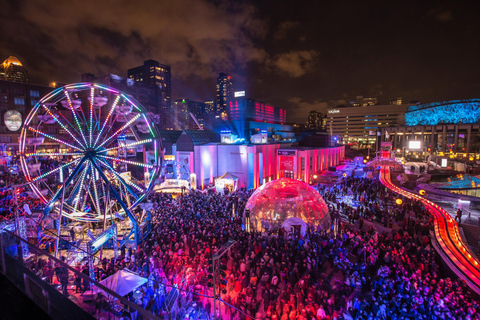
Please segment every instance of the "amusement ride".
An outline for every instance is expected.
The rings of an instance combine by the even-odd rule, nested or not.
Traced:
[[[145,237],[149,230],[149,211],[140,209],[140,203],[146,199],[160,173],[162,164],[161,149],[157,130],[145,108],[132,98],[116,89],[96,83],[77,83],[58,88],[44,97],[32,108],[22,127],[19,144],[20,164],[29,188],[46,206],[37,222],[39,238],[45,228],[52,225],[53,221],[58,220],[54,225],[57,230],[57,240],[60,233],[62,217],[78,223],[86,228],[93,223],[102,224],[105,231],[108,223],[115,225],[114,220],[122,221],[127,217],[130,223],[120,245],[130,242],[136,245]],[[102,235],[104,239],[117,235],[116,227],[107,235]],[[92,250],[98,249],[98,242]]]

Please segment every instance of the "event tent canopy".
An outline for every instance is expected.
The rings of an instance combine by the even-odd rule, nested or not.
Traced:
[[[119,271],[111,276],[101,281],[100,284],[115,292],[120,296],[124,296],[137,288],[147,282],[147,279],[124,269]],[[110,295],[98,288],[95,288],[95,291],[103,294],[110,299]]]
[[[226,172],[225,174],[218,178],[219,179],[232,180],[234,181],[240,179],[237,176],[229,172]]]
[[[215,185],[217,193],[218,192],[223,193],[224,188],[227,187],[232,191],[236,190],[238,186],[238,182],[239,178],[235,175],[229,172],[226,172],[225,174],[215,180]]]

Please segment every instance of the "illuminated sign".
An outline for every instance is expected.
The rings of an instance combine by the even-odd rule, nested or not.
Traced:
[[[293,156],[296,155],[296,151],[294,150],[278,150],[277,153],[277,155],[289,156]]]
[[[441,167],[443,168],[447,167],[447,159],[441,159]]]
[[[234,92],[234,97],[244,97],[245,95],[245,91],[236,91],[238,92]]]
[[[279,170],[284,171],[294,171],[294,157],[290,156],[281,156],[279,160]]]
[[[409,141],[409,143],[408,148],[411,149],[421,149],[421,141]]]
[[[340,110],[336,109],[332,109],[327,111],[329,112],[327,113],[331,114],[340,113]]]
[[[164,155],[164,160],[167,161],[175,161],[175,156],[173,155]]]

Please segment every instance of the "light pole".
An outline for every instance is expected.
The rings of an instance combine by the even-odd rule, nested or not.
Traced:
[[[218,309],[220,313],[221,287],[220,282],[220,260],[222,256],[230,250],[230,248],[237,242],[234,240],[228,240],[212,257],[212,264],[213,280],[214,314],[214,319],[217,320],[217,303],[218,305]],[[217,295],[216,285],[218,282],[218,293]],[[221,315],[219,317],[221,320]]]
[[[55,252],[55,257],[56,259],[58,255],[59,241],[60,233],[62,216],[63,212],[63,207],[65,191],[65,181],[63,182],[62,191],[62,195],[60,205],[58,220],[58,225],[56,241]]]

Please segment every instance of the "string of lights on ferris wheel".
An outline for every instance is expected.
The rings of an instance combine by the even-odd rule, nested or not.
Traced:
[[[122,184],[127,185],[134,187],[137,191],[144,192],[144,190],[139,186],[127,179],[128,180],[123,179],[123,178],[112,166],[108,164],[109,163],[98,158],[98,161],[109,169],[110,169]],[[135,194],[133,195],[137,198],[139,197]]]

